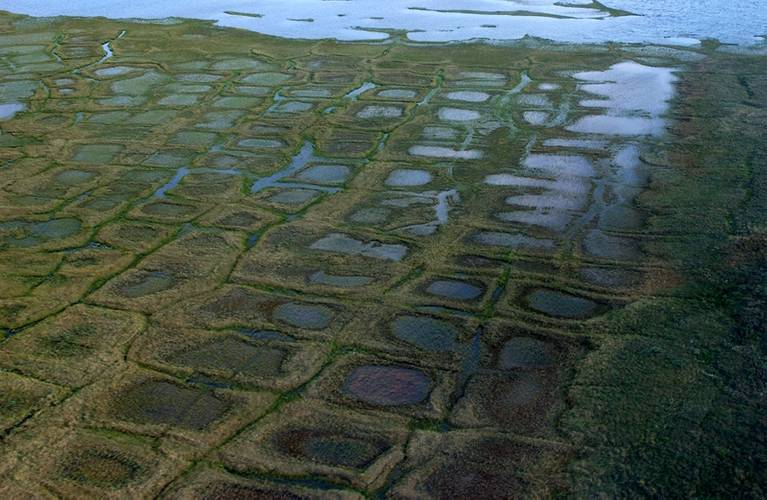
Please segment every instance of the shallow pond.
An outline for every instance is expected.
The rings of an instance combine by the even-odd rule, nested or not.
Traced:
[[[364,119],[379,118],[397,118],[403,116],[403,110],[399,107],[391,106],[369,105],[356,113],[356,117]]]
[[[399,187],[406,187],[421,186],[429,183],[432,179],[432,175],[428,172],[423,170],[407,169],[396,169],[391,172],[385,182],[386,186]]]
[[[201,431],[217,420],[221,418],[229,411],[231,403],[205,390],[188,388],[163,380],[148,380],[131,386],[115,398],[114,416],[118,418],[143,423],[158,425],[171,425]]]
[[[307,168],[296,175],[296,178],[305,182],[334,185],[343,184],[351,174],[351,169],[343,165],[316,165]]]
[[[330,97],[332,94],[331,90],[327,89],[319,88],[312,89],[297,89],[290,92],[290,95],[295,97],[312,98],[323,98]]]
[[[270,176],[260,178],[251,185],[251,193],[257,193],[267,188],[275,186],[282,179],[291,175],[305,167],[314,157],[314,145],[307,140],[303,145],[299,152],[294,155],[290,162],[286,167]]]
[[[532,125],[540,126],[545,124],[549,117],[549,113],[545,112],[537,111],[527,111],[523,113],[523,117],[526,122]]]
[[[112,67],[100,68],[94,71],[94,74],[100,77],[114,77],[119,76],[130,73],[130,72],[143,70],[143,68],[134,67],[128,66],[110,66]]]
[[[448,158],[464,160],[475,160],[483,157],[482,151],[473,149],[471,150],[457,150],[447,147],[437,146],[417,145],[412,147],[407,151],[414,156],[420,156],[434,158]]]
[[[611,235],[597,229],[588,232],[583,242],[583,246],[586,252],[591,255],[597,257],[621,261],[635,261],[641,257],[641,253],[638,242],[633,239],[625,237]]]
[[[560,210],[552,209],[538,209],[537,210],[506,212],[501,212],[494,215],[501,221],[542,227],[557,232],[562,232],[570,223],[573,217],[569,214]]]
[[[543,143],[544,146],[551,147],[571,148],[575,149],[598,150],[604,150],[609,148],[610,143],[607,141],[591,139],[575,139],[554,138],[550,139],[546,139]]]
[[[310,247],[311,249],[338,253],[352,255],[358,255],[382,260],[399,261],[403,259],[408,251],[407,246],[396,244],[388,244],[372,241],[367,243],[350,237],[344,234],[338,233],[331,233],[313,243]]]
[[[521,195],[506,197],[505,204],[532,208],[546,209],[575,210],[582,208],[586,201],[585,197],[564,193],[553,192],[537,195]]]
[[[553,83],[542,83],[538,85],[538,89],[542,91],[551,91],[556,90],[560,88],[560,85]]]
[[[241,83],[256,85],[276,85],[290,79],[291,75],[283,73],[267,72],[261,73],[252,74],[240,79]]]
[[[300,113],[311,110],[314,106],[314,104],[308,102],[298,101],[282,101],[274,104],[269,110],[270,113],[274,113],[281,114],[279,113],[293,114]]]
[[[194,94],[175,94],[164,97],[158,101],[158,104],[162,106],[190,106],[196,104],[199,100],[199,96]]]
[[[474,121],[479,119],[481,115],[478,111],[456,108],[451,108],[445,107],[438,110],[438,115],[441,120],[448,121],[464,122],[465,121]]]
[[[430,376],[419,370],[405,367],[374,365],[356,367],[348,376],[342,387],[344,393],[366,403],[379,406],[402,406],[418,404],[425,400],[429,394],[431,383]]]
[[[164,218],[172,218],[185,217],[195,213],[196,208],[190,205],[185,205],[162,201],[149,203],[140,208],[142,212],[153,216]]]
[[[398,316],[391,324],[391,331],[394,336],[404,341],[430,351],[449,351],[454,349],[458,335],[458,330],[450,323],[432,318],[423,316],[411,316]]]
[[[73,186],[85,183],[93,179],[96,175],[95,173],[81,170],[69,170],[59,173],[55,178],[56,182],[66,185]]]
[[[285,189],[267,199],[273,203],[289,205],[300,205],[308,202],[318,197],[320,193],[314,190],[302,189]]]
[[[542,107],[547,108],[552,106],[552,103],[546,95],[536,94],[523,94],[518,97],[518,103],[524,106],[537,107]]]
[[[576,79],[586,82],[579,85],[580,90],[597,95],[599,99],[585,99],[580,102],[580,106],[602,108],[628,113],[643,113],[653,116],[659,116],[668,109],[668,101],[673,97],[674,91],[673,84],[677,79],[672,68],[667,68],[647,66],[631,61],[625,61],[611,66],[608,70],[577,73],[573,75]]]
[[[334,311],[327,306],[296,303],[291,302],[277,306],[272,313],[273,319],[296,327],[314,330],[318,330],[326,328],[330,323],[335,315]]]
[[[389,89],[378,92],[377,96],[380,97],[392,99],[412,99],[416,97],[417,93],[416,91],[407,89]]]
[[[554,175],[563,176],[576,176],[589,177],[594,175],[595,171],[590,161],[583,156],[569,155],[539,154],[530,154],[523,162],[523,166],[528,169],[538,170],[544,172]]]
[[[552,250],[555,246],[554,241],[547,239],[541,239],[521,234],[487,231],[481,231],[473,235],[471,239],[475,242],[482,245],[535,250]]]
[[[244,139],[238,142],[238,146],[248,148],[280,148],[286,145],[280,140],[274,139],[269,139],[251,138],[249,139]]]
[[[309,282],[313,283],[342,288],[354,288],[364,286],[372,282],[373,278],[366,276],[361,276],[339,275],[328,274],[323,271],[318,271],[311,274],[308,278]]]
[[[440,140],[453,140],[457,139],[459,133],[458,130],[452,128],[431,126],[426,126],[422,131],[422,136],[427,139]]]
[[[577,319],[586,318],[591,316],[598,310],[598,304],[591,300],[555,290],[547,289],[536,289],[527,295],[525,299],[529,307],[538,312],[557,317]]]
[[[344,97],[348,99],[355,100],[364,93],[377,87],[377,85],[371,82],[365,82],[358,87],[347,93]]]
[[[484,293],[484,289],[468,282],[457,280],[437,280],[430,283],[426,289],[426,293],[433,295],[452,299],[462,301],[474,300],[480,297]]]
[[[78,219],[72,218],[60,218],[41,222],[12,221],[0,222],[0,243],[5,244],[11,247],[25,248],[45,243],[52,240],[63,239],[73,236],[80,231],[82,224]]]
[[[195,369],[209,369],[234,373],[253,377],[270,376],[275,376],[279,374],[286,354],[283,350],[271,347],[256,346],[232,337],[227,337],[177,353],[170,357],[168,361],[188,366]]]
[[[490,94],[485,92],[477,91],[454,91],[446,94],[446,98],[450,100],[468,102],[472,102],[477,103],[486,101],[490,98]]]
[[[674,94],[674,84],[677,79],[672,68],[646,66],[632,61],[627,61],[611,66],[608,70],[577,73],[573,76],[584,82],[578,86],[583,91],[596,95],[599,99],[585,99],[580,102],[581,106],[589,108],[604,108],[607,113],[582,117],[566,129],[575,132],[611,135],[660,135],[664,132],[665,122],[661,117],[668,110],[669,102]]]
[[[14,117],[15,114],[24,110],[25,109],[25,105],[21,103],[5,103],[0,105],[0,120],[6,120]]]
[[[216,108],[235,109],[243,109],[252,108],[257,106],[263,101],[257,97],[231,96],[224,96],[216,99],[211,105]]]
[[[389,443],[374,435],[368,435],[364,433],[358,433],[350,426],[338,431],[319,428],[292,428],[282,431],[271,437],[273,445],[282,452],[297,458],[332,466],[363,470],[390,447]]]
[[[582,133],[608,135],[629,136],[635,136],[650,135],[657,136],[662,134],[665,126],[665,120],[658,118],[635,117],[629,116],[590,115],[579,119],[573,124],[567,127],[568,131]]]
[[[90,164],[101,164],[108,163],[113,160],[116,155],[124,148],[120,145],[102,144],[91,144],[89,145],[83,145],[78,147],[73,158],[74,161]]]

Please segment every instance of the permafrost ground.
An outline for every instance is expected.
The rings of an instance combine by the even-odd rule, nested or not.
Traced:
[[[756,496],[764,493],[764,403],[758,332],[764,327],[758,284],[764,276],[764,105],[767,94],[763,58],[721,53],[713,43],[689,51],[663,47],[582,47],[526,43],[505,47],[474,45],[347,44],[280,40],[188,22],[167,26],[84,20],[41,20],[0,17],[0,322],[5,336],[0,347],[0,489],[4,497],[339,498],[502,498],[569,493],[705,494],[736,487]]]

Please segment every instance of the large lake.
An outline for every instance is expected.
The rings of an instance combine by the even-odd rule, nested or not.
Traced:
[[[767,0],[604,0],[605,8],[597,3],[589,5],[586,0],[559,1],[555,0],[184,0],[137,0],[108,2],[96,0],[0,0],[0,9],[37,16],[59,15],[157,19],[178,17],[214,20],[221,26],[237,27],[272,35],[295,38],[334,38],[342,40],[371,40],[388,38],[387,30],[405,30],[414,41],[459,41],[479,38],[514,41],[527,35],[568,42],[600,42],[607,41],[663,43],[685,45],[706,38],[715,38],[725,43],[748,44],[765,42],[761,35],[767,35]],[[610,9],[619,9],[636,15],[628,16]]]

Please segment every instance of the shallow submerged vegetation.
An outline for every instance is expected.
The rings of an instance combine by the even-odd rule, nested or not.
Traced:
[[[694,497],[738,488],[757,497],[764,492],[763,404],[757,397],[764,386],[764,148],[765,63],[754,56],[725,54],[712,43],[693,49],[646,46],[590,47],[527,41],[507,46],[334,43],[280,40],[189,21],[160,24],[74,19],[35,19],[4,15],[0,17],[0,372],[1,471],[0,491],[65,497],[144,496],[417,497],[481,496],[488,498],[613,494],[674,495],[681,480]]]

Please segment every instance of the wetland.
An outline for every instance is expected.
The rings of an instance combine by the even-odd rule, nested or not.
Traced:
[[[60,4],[21,0],[0,14],[0,493],[5,498],[426,498],[765,497],[767,352],[767,53],[754,19],[713,23],[710,10],[693,23],[655,2],[520,2],[402,2],[259,2],[255,13],[235,1],[121,4],[113,6],[83,0]]]

